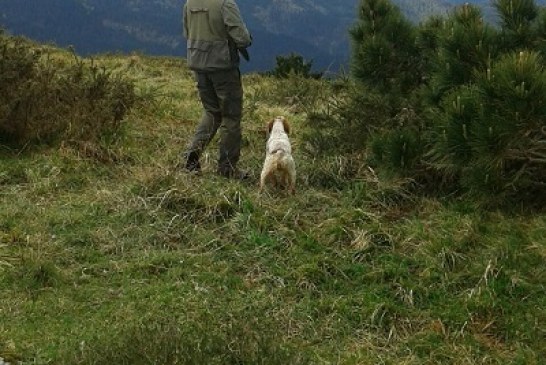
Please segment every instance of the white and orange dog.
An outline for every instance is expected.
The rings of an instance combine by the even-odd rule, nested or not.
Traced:
[[[278,116],[273,120],[268,123],[268,138],[266,146],[266,156],[261,174],[260,183],[260,193],[264,190],[265,186],[269,183],[276,187],[281,187],[287,189],[291,194],[295,194],[296,172],[296,168],[294,160],[292,156],[292,149],[288,136],[290,133],[290,127],[286,119],[282,116]]]

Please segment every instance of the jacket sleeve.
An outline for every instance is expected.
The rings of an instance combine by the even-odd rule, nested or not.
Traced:
[[[251,37],[249,32],[244,23],[238,7],[234,0],[225,0],[222,9],[222,14],[227,31],[232,40],[234,41],[237,48],[248,48],[251,44]]]

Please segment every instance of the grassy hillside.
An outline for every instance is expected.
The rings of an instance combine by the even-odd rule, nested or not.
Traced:
[[[102,56],[93,62],[134,80],[140,100],[126,118],[120,138],[87,148],[66,143],[57,146],[14,150],[0,145],[0,358],[25,364],[509,364],[539,364],[546,355],[546,269],[546,215],[518,215],[476,210],[472,202],[412,195],[406,182],[385,178],[360,163],[359,157],[328,156],[319,158],[305,153],[306,112],[326,107],[329,96],[339,88],[339,82],[296,79],[278,80],[252,74],[245,75],[244,145],[241,165],[255,176],[250,183],[231,182],[215,175],[216,142],[212,144],[203,160],[205,174],[193,177],[176,168],[180,153],[190,138],[201,111],[192,78],[182,59],[136,56],[132,57]],[[256,181],[264,155],[264,123],[277,114],[286,115],[293,127],[292,139],[298,174],[298,190],[294,198],[274,191],[259,196]],[[67,63],[73,56],[58,50],[53,58]]]

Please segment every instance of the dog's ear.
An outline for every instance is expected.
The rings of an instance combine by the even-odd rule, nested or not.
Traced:
[[[283,117],[282,119],[283,127],[285,131],[285,133],[289,135],[291,130],[290,125],[287,120],[287,119]]]
[[[271,134],[271,132],[275,122],[275,119],[272,119],[272,120],[268,122],[267,127],[267,135]]]

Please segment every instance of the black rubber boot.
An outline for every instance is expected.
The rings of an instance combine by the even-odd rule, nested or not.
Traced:
[[[201,171],[201,167],[198,154],[195,152],[190,152],[187,157],[187,159],[185,167],[187,171],[192,172],[198,173]]]

